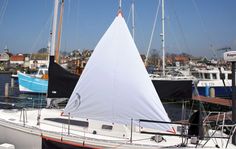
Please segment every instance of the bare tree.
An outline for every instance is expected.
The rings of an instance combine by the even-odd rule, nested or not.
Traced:
[[[148,65],[152,65],[157,66],[159,65],[160,57],[159,53],[157,49],[152,49],[150,52],[150,54],[147,58]]]

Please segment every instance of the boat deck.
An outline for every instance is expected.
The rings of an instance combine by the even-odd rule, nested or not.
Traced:
[[[68,131],[68,126],[64,122],[66,122],[67,118],[61,115],[62,110],[58,109],[25,109],[27,113],[27,120],[24,125],[24,123],[21,110],[13,109],[15,110],[0,110],[0,131],[7,135],[3,137],[0,136],[0,140],[5,141],[5,142],[11,140],[11,143],[15,145],[19,149],[31,148],[40,149],[42,145],[42,138],[57,140],[64,143],[83,144],[101,147],[102,148],[106,147],[111,148],[176,148],[181,143],[182,139],[180,136],[171,136],[167,135],[163,136],[164,141],[158,142],[152,140],[151,138],[156,135],[152,134],[144,134],[140,133],[138,128],[135,127],[133,132],[132,143],[130,143],[130,128],[127,126],[114,123],[115,124],[111,124],[114,128],[111,130],[107,130],[102,129],[101,124],[110,124],[109,123],[89,119],[75,118],[70,119],[71,124],[70,127],[70,131]],[[218,145],[222,147],[225,147],[228,141],[227,136],[219,131],[214,134],[214,137],[224,137],[225,139],[218,138],[212,139],[206,143],[207,139],[200,141],[198,147],[201,148],[214,148],[215,144],[214,140],[224,143]],[[77,125],[73,125],[73,121],[76,122],[79,120],[87,121],[90,125],[83,127]],[[197,144],[192,144],[188,141],[187,148],[195,148]],[[40,124],[37,126],[37,122],[39,111],[40,113]],[[229,143],[227,148],[235,148],[235,146]],[[209,130],[209,133],[212,134],[215,130]],[[63,124],[57,120],[62,120],[63,118]],[[28,143],[32,141],[32,143]]]

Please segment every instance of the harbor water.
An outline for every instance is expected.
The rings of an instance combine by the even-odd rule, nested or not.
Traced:
[[[1,73],[0,76],[0,107],[1,109],[6,108],[42,108],[46,106],[46,99],[45,101],[46,96],[43,94],[34,94],[20,93],[19,90],[18,83],[18,79],[11,80],[14,78],[11,78],[11,74],[7,73]],[[5,86],[7,82],[8,84],[8,97],[5,96],[5,91],[6,87]],[[13,86],[11,86],[11,81],[15,81],[13,83]]]

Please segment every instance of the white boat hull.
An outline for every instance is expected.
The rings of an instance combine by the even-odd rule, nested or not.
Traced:
[[[112,131],[106,130],[101,130],[101,122],[89,120],[89,124],[88,128],[84,128],[76,126],[71,125],[70,130],[70,135],[68,135],[68,125],[66,124],[51,122],[44,119],[47,118],[65,118],[64,116],[60,116],[61,110],[43,109],[41,112],[41,116],[48,115],[40,118],[40,125],[36,125],[37,121],[38,110],[27,110],[27,121],[24,126],[22,121],[20,119],[21,111],[12,110],[0,110],[1,119],[0,120],[0,143],[6,143],[14,144],[17,149],[39,149],[43,148],[42,143],[43,139],[59,142],[58,143],[73,145],[79,147],[83,146],[87,148],[143,148],[141,149],[150,148],[159,148],[168,147],[177,148],[174,146],[181,143],[182,138],[175,136],[163,136],[166,141],[156,142],[149,139],[154,135],[142,134],[138,133],[138,129],[135,129],[133,133],[133,141],[134,142],[130,143],[130,131],[129,127],[125,126],[125,127],[119,125],[113,124],[114,127]],[[215,146],[214,141],[210,140],[204,148],[214,148]],[[219,142],[225,146],[227,141],[226,139],[215,139]],[[187,148],[194,148],[195,145],[189,143]],[[230,143],[227,148],[236,148],[235,146]],[[205,140],[199,145],[199,149],[204,144],[206,140]],[[97,134],[92,134],[93,130],[97,132]],[[122,135],[126,135],[123,138]]]

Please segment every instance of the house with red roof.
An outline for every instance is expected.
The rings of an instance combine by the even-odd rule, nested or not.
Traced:
[[[15,64],[16,65],[23,65],[24,63],[25,58],[24,55],[20,54],[16,55],[14,55],[10,57],[10,64],[14,64],[13,65]]]

